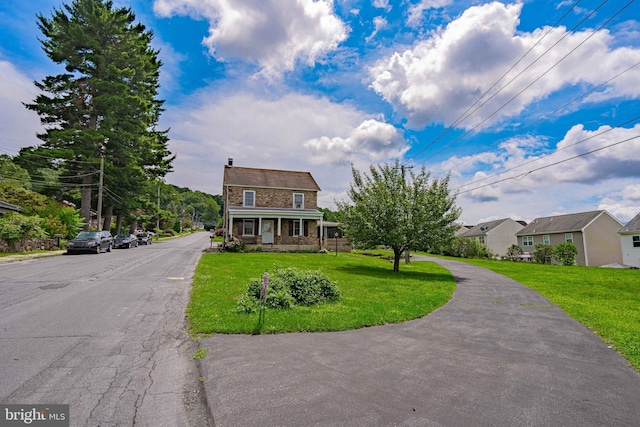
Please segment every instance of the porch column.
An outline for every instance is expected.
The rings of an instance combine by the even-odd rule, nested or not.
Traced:
[[[228,237],[231,238],[233,237],[233,216],[231,215],[229,215],[229,221],[228,228],[229,226],[228,233]]]
[[[277,232],[277,234],[280,238],[281,234],[281,217],[278,217]]]
[[[259,217],[258,220],[259,221],[258,226],[258,235],[261,236],[262,236],[262,217]]]

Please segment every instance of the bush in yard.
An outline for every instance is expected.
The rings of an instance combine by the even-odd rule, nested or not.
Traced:
[[[243,248],[243,243],[241,240],[236,237],[231,237],[233,238],[228,239],[224,242],[223,249],[224,251],[231,252],[242,252]]]
[[[306,306],[328,301],[333,301],[339,299],[339,291],[337,285],[319,271],[302,270],[297,268],[274,266],[274,271],[269,277],[269,284],[268,297],[263,306],[274,309],[289,309],[297,304]],[[260,309],[260,289],[261,279],[252,279],[245,293],[241,297],[237,305],[237,312],[251,313]]]
[[[508,248],[506,255],[506,259],[507,258],[513,261],[517,261],[521,258],[520,257],[524,252],[522,248],[518,245],[517,244],[513,244],[512,246]]]
[[[553,246],[541,243],[535,244],[535,249],[533,253],[533,258],[536,263],[543,264],[550,264],[553,257],[554,251]]]
[[[21,240],[33,238],[43,238],[48,236],[41,226],[42,219],[37,216],[27,216],[12,212],[9,212],[0,217],[0,238],[2,239],[10,245]]]
[[[555,246],[553,251],[553,255],[555,259],[565,266],[570,266],[575,264],[575,257],[577,254],[577,247],[571,242],[564,242],[566,243],[561,243]]]

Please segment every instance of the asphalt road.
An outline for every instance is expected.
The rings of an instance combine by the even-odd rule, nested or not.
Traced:
[[[207,410],[196,364],[192,357],[197,347],[186,333],[184,311],[188,303],[192,274],[202,251],[209,246],[209,233],[197,233],[186,237],[135,248],[114,250],[110,253],[60,256],[0,265],[0,402],[27,404],[70,404],[71,426],[116,426],[139,425],[204,426],[213,424]]]

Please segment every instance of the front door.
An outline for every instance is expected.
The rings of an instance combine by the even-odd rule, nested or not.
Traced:
[[[262,243],[265,244],[273,244],[274,234],[274,221],[272,220],[263,220],[262,223]]]

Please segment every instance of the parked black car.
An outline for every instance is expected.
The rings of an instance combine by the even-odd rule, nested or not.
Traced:
[[[148,245],[152,244],[152,235],[148,233],[141,233],[137,234],[138,243],[141,244]]]
[[[111,233],[108,231],[82,231],[73,239],[67,242],[67,253],[89,252],[93,252],[98,254],[102,251],[110,252],[113,245],[113,239]]]
[[[114,239],[114,248],[129,248],[138,246],[138,240],[136,236],[132,234],[118,234]]]

